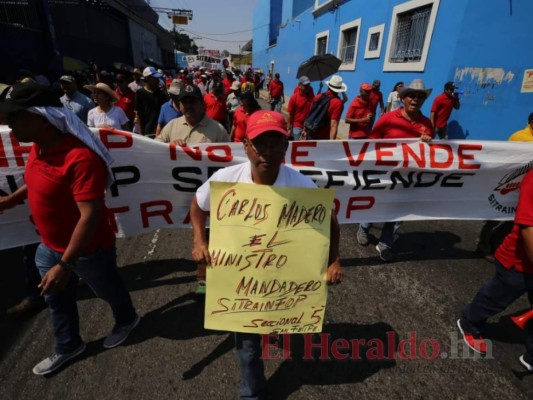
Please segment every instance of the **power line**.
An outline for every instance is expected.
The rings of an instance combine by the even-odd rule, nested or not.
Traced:
[[[201,35],[185,29],[181,29],[180,31],[186,32],[190,34],[198,36],[199,38],[213,41],[217,42],[228,43],[245,43],[249,41],[249,39],[247,40],[222,40],[214,39],[207,37]]]
[[[245,30],[232,32],[226,33],[202,33],[190,31],[189,32],[200,35],[208,35],[206,36],[212,35],[221,36],[225,35],[229,35],[239,33],[250,32],[266,26],[269,26],[269,24],[264,24],[264,25],[256,27],[256,28]]]

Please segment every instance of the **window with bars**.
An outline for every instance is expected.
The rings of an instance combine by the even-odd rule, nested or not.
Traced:
[[[342,39],[340,59],[344,63],[350,64],[354,62],[358,29],[357,27],[353,28],[342,31]]]
[[[370,36],[368,50],[370,51],[374,51],[378,50],[380,40],[381,32],[375,32],[377,33],[372,33]]]
[[[37,30],[37,31],[41,30],[41,24],[40,22],[37,8],[35,4],[31,3],[27,0],[11,0],[9,1],[4,1],[0,2],[0,23],[10,25],[22,29]]]
[[[327,41],[328,37],[326,36],[321,37],[317,38],[316,49],[316,55],[320,55],[328,53],[327,52]]]
[[[432,8],[432,4],[419,8],[397,15],[396,30],[394,36],[391,54],[390,52],[389,62],[394,63],[402,63],[417,62],[422,59],[424,44],[426,36]]]

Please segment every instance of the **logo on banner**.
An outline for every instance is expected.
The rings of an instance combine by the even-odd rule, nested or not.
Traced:
[[[501,212],[506,214],[515,213],[516,207],[503,206],[499,201],[498,197],[506,195],[519,189],[523,177],[533,166],[533,160],[521,167],[517,168],[503,176],[494,190],[497,194],[491,194],[488,199],[492,207]]]

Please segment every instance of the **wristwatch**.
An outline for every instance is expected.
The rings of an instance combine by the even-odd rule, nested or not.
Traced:
[[[60,266],[69,271],[73,271],[76,265],[75,263],[69,263],[62,260],[61,259],[58,263]]]

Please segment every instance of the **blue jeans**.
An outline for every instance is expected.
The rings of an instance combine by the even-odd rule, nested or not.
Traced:
[[[294,127],[292,128],[293,140],[296,141],[300,140],[301,134],[301,133],[303,130],[303,128],[298,127]]]
[[[70,352],[80,346],[82,340],[79,334],[79,320],[76,297],[78,277],[84,280],[94,293],[109,304],[113,312],[116,323],[119,326],[130,324],[136,317],[136,313],[133,307],[130,296],[118,272],[115,246],[108,249],[99,249],[92,253],[83,255],[77,260],[75,268],[65,289],[61,292],[45,295],[45,300],[48,304],[55,336],[55,353],[62,354]],[[37,249],[35,261],[42,278],[54,266],[60,261],[62,254],[51,249],[41,243]]]
[[[499,261],[495,260],[495,276],[481,288],[470,303],[464,308],[462,319],[468,330],[475,333],[480,334],[488,318],[504,310],[526,292],[533,290],[533,275],[520,272],[513,269],[506,269]],[[533,323],[528,323],[525,330],[526,334],[525,346],[528,354],[533,358]]]
[[[25,291],[26,299],[33,301],[37,301],[41,299],[40,292],[38,285],[40,283],[41,279],[39,272],[35,264],[35,256],[38,244],[32,244],[23,246],[23,263],[25,271]]]
[[[251,399],[258,400],[263,399],[265,394],[266,380],[264,374],[264,365],[261,357],[262,353],[262,348],[261,343],[262,338],[259,334],[235,332],[235,340],[241,371],[241,382],[239,390],[240,399]]]
[[[397,231],[401,227],[402,223],[400,220],[396,222],[385,222],[382,228],[381,234],[378,245],[381,249],[386,248],[391,248],[395,240],[395,236]],[[373,223],[360,223],[359,229],[363,230],[364,232],[368,233]]]
[[[270,110],[273,111],[281,112],[282,104],[281,99],[282,101],[281,97],[279,98],[272,98],[271,101],[270,106]]]

